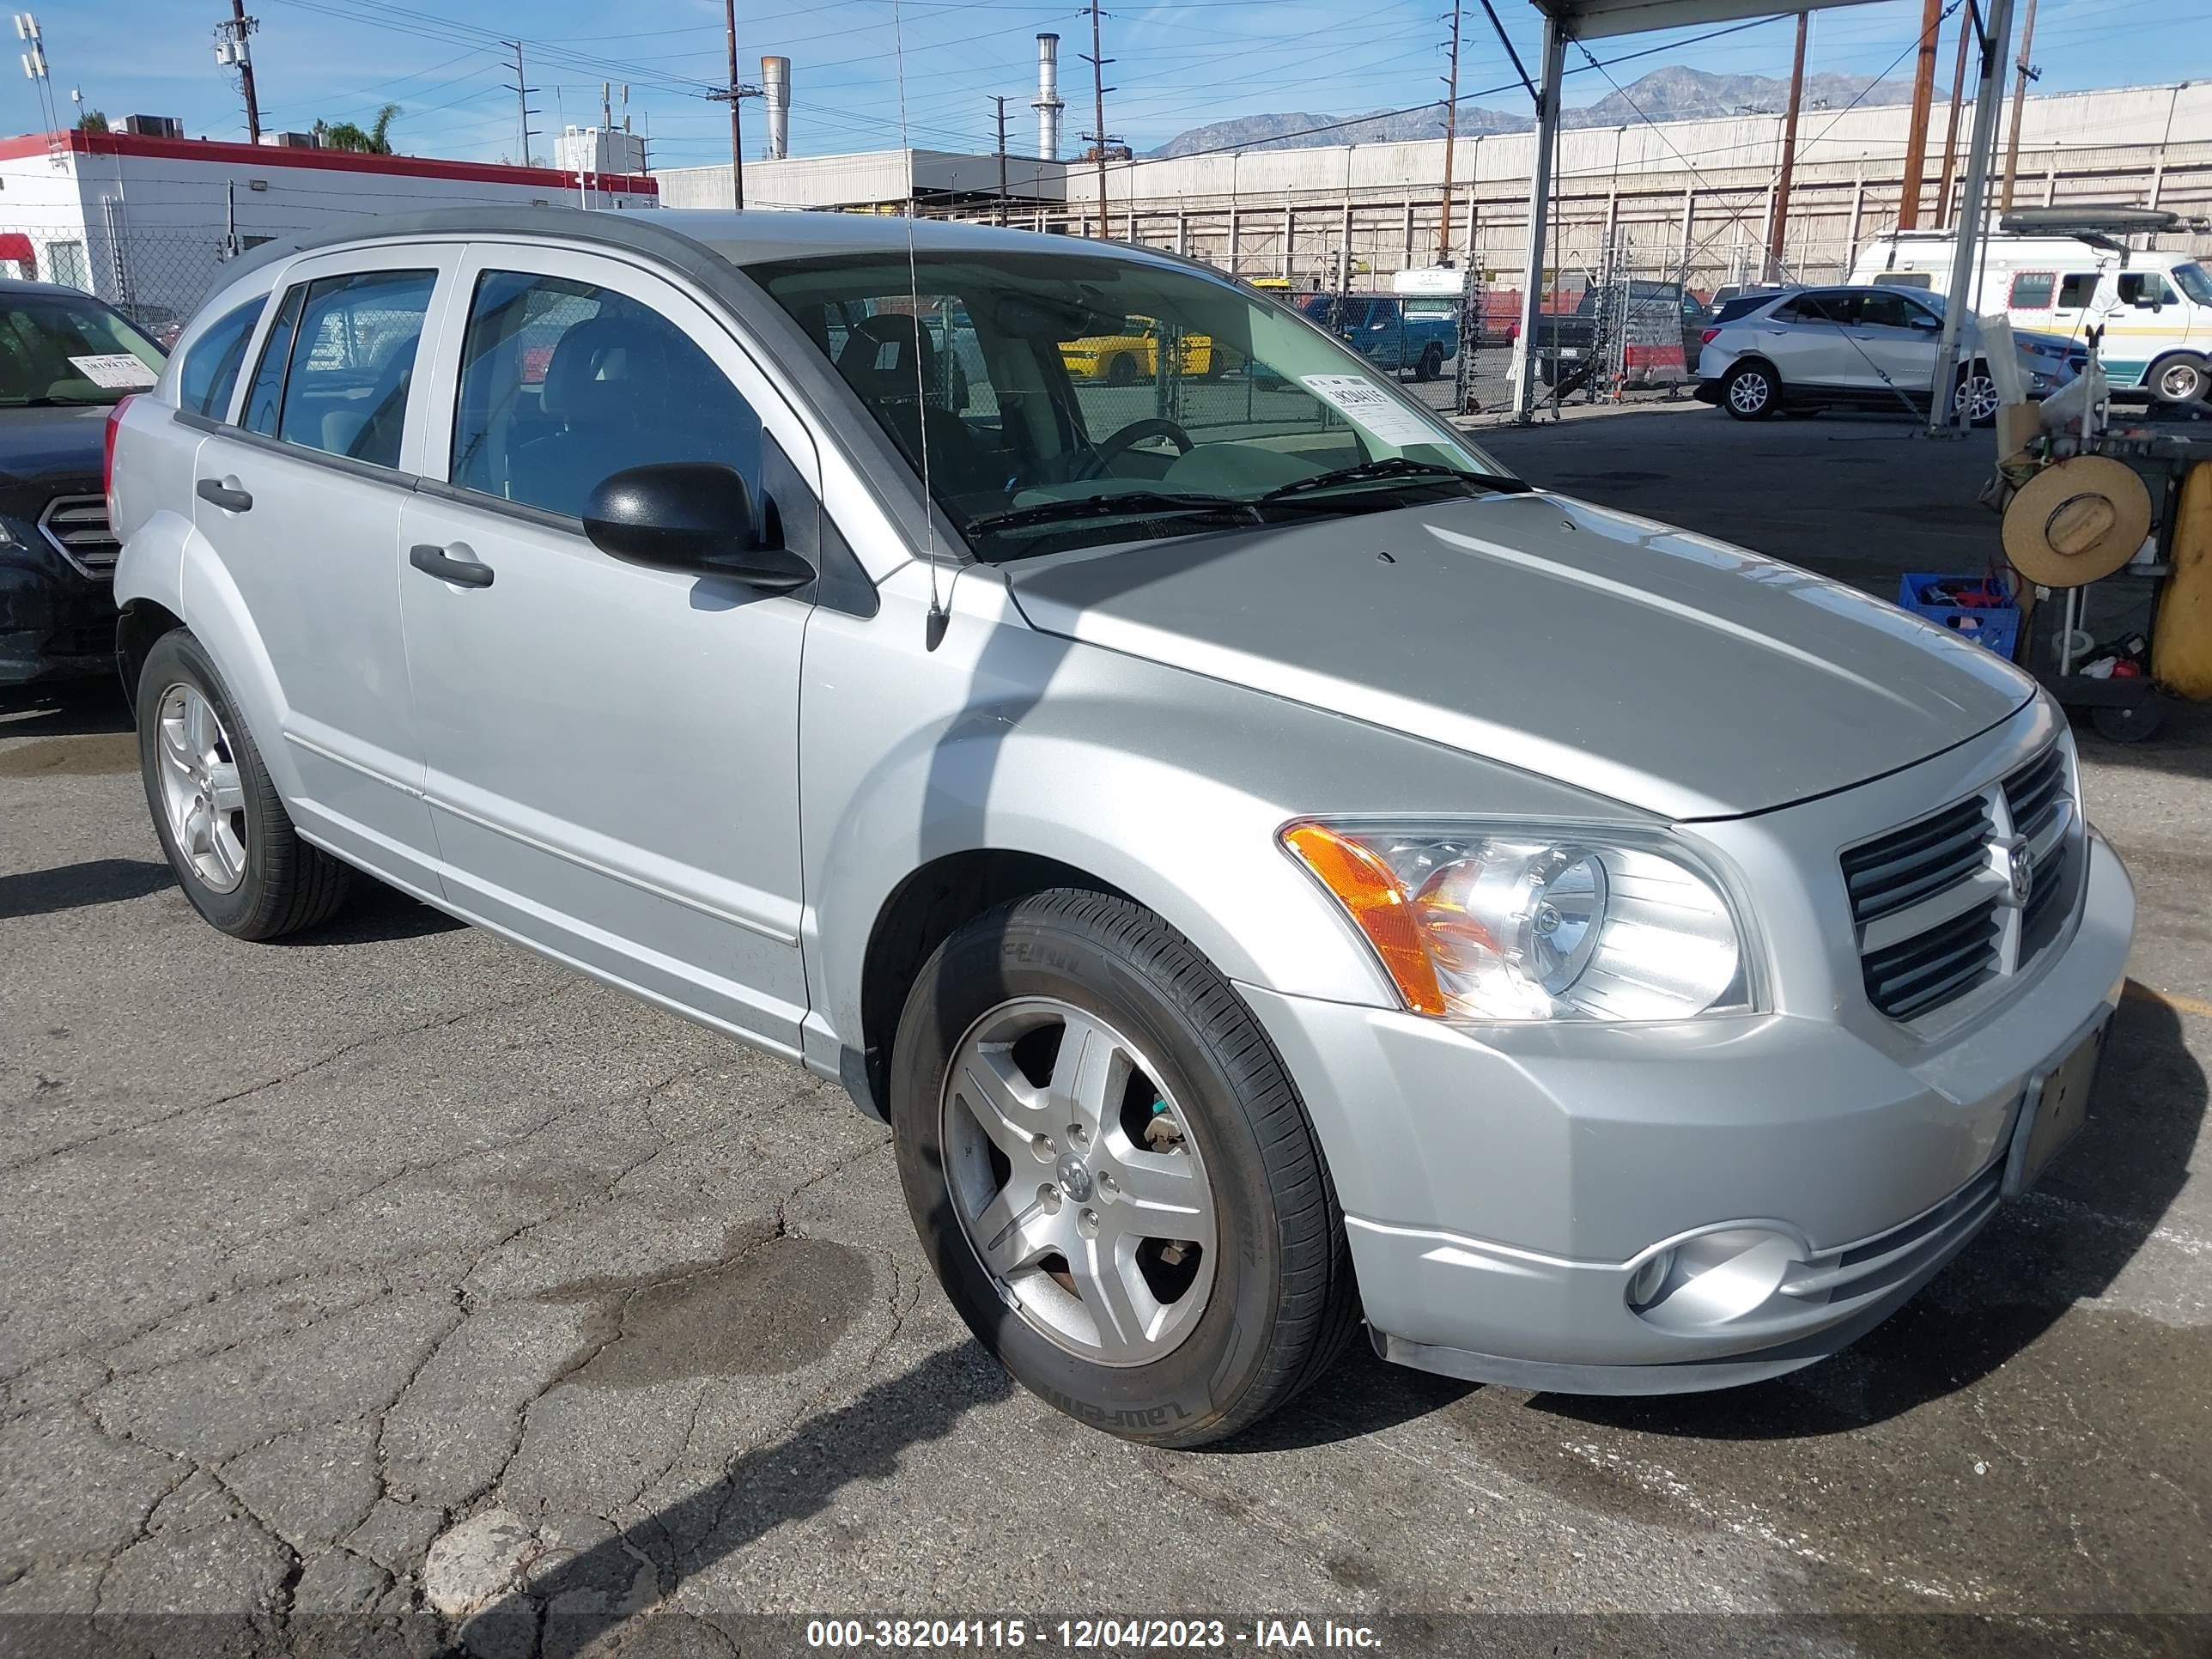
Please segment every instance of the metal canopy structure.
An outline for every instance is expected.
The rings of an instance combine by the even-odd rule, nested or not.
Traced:
[[[1529,198],[1529,223],[1513,388],[1513,416],[1524,423],[1533,416],[1536,365],[1533,346],[1540,311],[1551,186],[1561,119],[1560,87],[1567,46],[1637,33],[1729,24],[1871,3],[1873,0],[1529,0],[1545,23],[1535,94],[1537,124]],[[1966,0],[1969,16],[1979,28],[1980,66],[1954,250],[1948,301],[1933,386],[1948,386],[1958,363],[1960,324],[1966,310],[1988,214],[1987,191],[2010,40],[2013,0]],[[1950,398],[1931,395],[1929,428],[1934,431],[1951,423]]]

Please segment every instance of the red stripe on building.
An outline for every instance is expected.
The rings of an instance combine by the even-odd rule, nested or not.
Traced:
[[[289,167],[307,170],[506,185],[573,191],[579,185],[575,171],[398,155],[371,155],[355,152],[249,144],[202,139],[173,139],[112,131],[102,133],[72,130],[58,134],[33,134],[0,140],[0,161],[46,155],[58,145],[80,155],[128,156],[186,161],[259,169]],[[617,193],[658,196],[657,182],[647,176],[587,174],[593,189]]]

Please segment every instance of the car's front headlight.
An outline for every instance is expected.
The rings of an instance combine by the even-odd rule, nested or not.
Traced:
[[[1334,898],[1374,948],[1409,1011],[1435,1017],[1482,1021],[1677,1019],[1753,1006],[1749,948],[1717,878],[1662,837],[1553,825],[1387,826],[1302,818],[1284,827],[1279,840]]]

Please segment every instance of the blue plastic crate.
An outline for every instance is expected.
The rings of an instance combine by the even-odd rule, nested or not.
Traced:
[[[1984,646],[2008,660],[2014,659],[2021,615],[2016,605],[1961,606],[1923,599],[1922,593],[1940,583],[1978,584],[1986,581],[1986,577],[1915,572],[1903,574],[1898,603],[1904,608]]]

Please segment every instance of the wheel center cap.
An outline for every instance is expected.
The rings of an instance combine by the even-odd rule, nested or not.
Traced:
[[[1069,1200],[1077,1203],[1085,1202],[1091,1197],[1094,1181],[1085,1162],[1073,1152],[1061,1156],[1055,1166],[1055,1175],[1063,1191]]]

